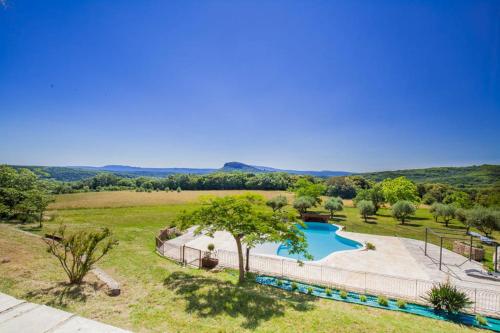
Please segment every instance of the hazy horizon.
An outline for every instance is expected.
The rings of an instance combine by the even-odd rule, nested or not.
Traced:
[[[84,165],[99,166],[113,164],[154,167],[220,168],[225,162],[233,161],[284,169],[307,170],[377,171],[442,166],[463,166],[500,163],[500,1],[408,2],[378,1],[256,1],[167,2],[156,0],[145,2],[61,1],[9,0],[5,8],[0,9],[0,163],[27,165],[73,166]]]

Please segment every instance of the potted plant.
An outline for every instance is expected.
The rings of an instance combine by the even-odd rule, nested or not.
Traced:
[[[218,264],[218,259],[212,257],[212,252],[213,252],[215,248],[214,244],[210,243],[207,247],[208,252],[206,252],[202,259],[202,267],[204,268],[211,269],[217,266]]]

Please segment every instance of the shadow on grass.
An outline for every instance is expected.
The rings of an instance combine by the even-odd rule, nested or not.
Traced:
[[[69,302],[86,302],[88,291],[95,292],[102,288],[97,282],[91,283],[85,282],[80,285],[71,285],[67,283],[57,283],[56,285],[46,288],[30,291],[25,294],[25,298],[31,299],[34,298],[42,298],[46,300],[45,304],[51,306],[67,307]]]
[[[248,329],[255,329],[261,322],[269,320],[275,317],[282,317],[287,307],[297,311],[307,311],[313,308],[312,299],[307,296],[261,286],[252,281],[247,281],[239,285],[204,276],[193,275],[183,272],[174,272],[164,280],[164,285],[173,290],[178,295],[187,301],[186,309],[187,313],[194,313],[201,317],[213,317],[222,314],[237,317],[242,316],[245,320],[241,327]]]

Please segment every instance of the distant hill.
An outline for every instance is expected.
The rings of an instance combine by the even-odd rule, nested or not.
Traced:
[[[207,174],[217,172],[238,172],[261,173],[282,172],[297,175],[309,175],[319,177],[330,177],[351,175],[353,173],[342,171],[304,171],[283,169],[245,164],[240,162],[227,162],[220,169],[206,168],[145,168],[121,165],[108,165],[100,167],[87,166],[65,167],[31,166],[12,166],[16,168],[28,168],[32,170],[43,178],[64,181],[76,181],[92,177],[103,172],[112,173],[120,176],[133,178],[142,176],[151,177],[163,177],[173,174]],[[362,173],[355,173],[375,181],[380,181],[384,179],[404,176],[418,183],[443,183],[458,187],[483,187],[500,186],[500,165],[481,165],[479,166],[457,167],[441,167]]]
[[[229,162],[224,164],[223,168],[219,169],[224,172],[232,172],[236,171],[247,172],[259,173],[280,172],[299,175],[309,175],[319,177],[324,177],[343,176],[350,175],[350,172],[342,171],[330,171],[326,170],[322,171],[304,171],[284,169],[280,169],[262,166],[258,166],[250,165],[239,162]]]
[[[462,167],[439,167],[416,169],[412,169],[388,171],[364,173],[358,174],[375,181],[380,181],[389,178],[404,176],[418,183],[442,183],[451,185],[457,187],[488,187],[496,185],[500,185],[500,165],[486,165]]]

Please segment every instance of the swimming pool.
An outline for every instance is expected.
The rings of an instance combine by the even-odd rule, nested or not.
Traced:
[[[318,222],[307,222],[305,228],[299,225],[299,229],[304,232],[306,238],[308,243],[308,252],[313,256],[313,260],[317,261],[327,256],[333,252],[358,249],[363,247],[363,245],[356,241],[340,236],[336,233],[339,227],[334,225]],[[290,254],[286,244],[281,244],[277,250],[277,255],[294,259],[306,261],[306,260],[302,254]]]

